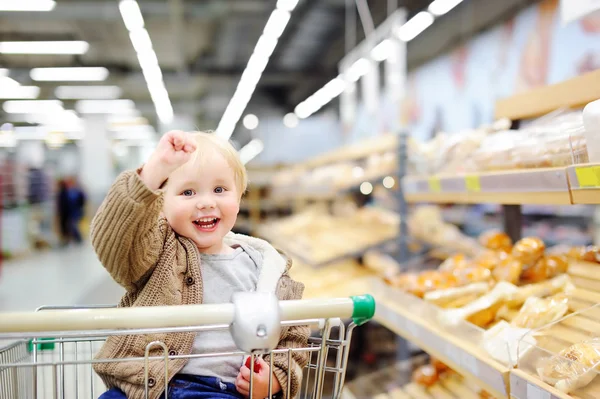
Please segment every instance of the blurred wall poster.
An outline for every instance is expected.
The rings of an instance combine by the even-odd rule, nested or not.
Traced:
[[[540,86],[556,83],[587,72],[600,68],[600,10],[566,24],[562,21],[558,0],[545,0],[524,10],[512,19],[477,36],[465,45],[408,73],[406,85],[407,91],[399,109],[390,105],[390,99],[382,95],[380,108],[383,113],[384,129],[392,127],[394,118],[400,115],[401,123],[417,138],[426,140],[440,131],[456,132],[493,121],[494,105],[497,99]],[[372,131],[366,108],[362,102],[358,106],[354,125],[350,135],[350,142],[376,133]]]

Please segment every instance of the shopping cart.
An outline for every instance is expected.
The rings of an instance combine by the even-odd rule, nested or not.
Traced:
[[[252,371],[255,357],[269,353],[287,357],[289,367],[293,352],[307,353],[309,360],[303,371],[302,383],[296,397],[306,398],[341,397],[353,328],[369,320],[374,315],[375,301],[370,295],[318,300],[279,301],[272,295],[256,293],[239,293],[230,304],[119,308],[110,306],[62,307],[43,306],[35,312],[25,312],[0,314],[0,399],[46,399],[97,398],[107,389],[92,367],[94,363],[105,362],[143,361],[145,365],[145,395],[148,399],[148,364],[152,361],[164,361],[164,369],[168,369],[170,360],[212,356],[250,355]],[[182,355],[169,354],[166,344],[157,340],[147,344],[144,357],[127,359],[94,359],[95,355],[108,337],[114,335],[141,335],[218,330],[229,329],[239,350],[235,352]],[[312,333],[306,348],[275,349],[281,327],[311,326]],[[289,376],[285,398],[291,398]],[[253,374],[251,370],[250,397],[253,391]],[[15,340],[2,348],[2,340]],[[342,319],[352,319],[347,326]],[[271,379],[268,392],[272,392]]]

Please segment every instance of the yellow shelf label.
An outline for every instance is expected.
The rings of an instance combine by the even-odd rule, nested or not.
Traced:
[[[471,176],[466,176],[465,178],[465,182],[467,191],[472,192],[480,192],[481,188],[479,176],[473,175]]]
[[[578,181],[580,187],[600,187],[600,166],[590,166],[588,167],[578,167],[575,169]]]
[[[428,180],[429,188],[431,192],[435,192],[438,193],[442,191],[440,179],[436,177],[430,177]]]

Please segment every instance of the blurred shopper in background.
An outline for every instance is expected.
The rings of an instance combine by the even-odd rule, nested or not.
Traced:
[[[66,179],[60,179],[58,183],[57,200],[57,212],[59,224],[60,242],[62,247],[68,245],[70,236],[69,231],[69,208],[68,187]]]
[[[86,198],[85,194],[78,184],[75,178],[69,177],[70,178],[60,180],[57,198],[58,215],[61,240],[61,245],[66,246],[72,241],[78,243],[82,243],[82,237],[79,225],[84,215],[84,211],[86,202]]]

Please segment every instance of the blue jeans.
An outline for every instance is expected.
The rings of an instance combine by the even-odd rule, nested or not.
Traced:
[[[243,397],[237,390],[234,384],[222,382],[219,378],[211,377],[178,374],[170,381],[169,386],[168,399],[242,399]],[[125,394],[119,388],[112,388],[100,396],[99,399],[127,399]],[[164,392],[160,398],[165,399]]]

